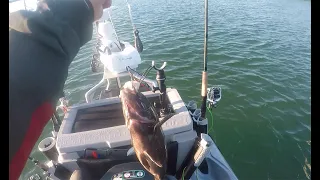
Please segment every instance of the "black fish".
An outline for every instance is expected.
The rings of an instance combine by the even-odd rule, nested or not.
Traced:
[[[159,123],[159,118],[155,110],[146,97],[141,93],[132,88],[132,82],[127,82],[122,90],[121,89],[120,95],[124,117],[126,122],[126,125],[130,132],[132,144],[138,159],[145,169],[151,173],[155,178],[157,180],[163,179],[166,173],[167,159],[167,152],[166,145],[163,133],[161,128],[161,124],[169,118],[166,118]]]

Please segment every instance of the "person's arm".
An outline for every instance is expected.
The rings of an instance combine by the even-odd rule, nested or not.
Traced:
[[[68,67],[78,52],[81,46],[90,40],[92,36],[92,25],[94,18],[94,13],[92,5],[89,0],[47,0],[41,3],[41,5],[36,12],[25,11],[23,10],[9,14],[9,180],[18,180],[29,155],[34,145],[41,134],[44,127],[52,115],[68,74]]]

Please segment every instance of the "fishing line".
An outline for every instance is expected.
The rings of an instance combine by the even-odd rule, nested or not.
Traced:
[[[140,87],[142,82],[146,77],[153,67],[154,66],[149,65],[149,69],[148,67],[147,69],[144,73],[142,77],[140,78],[139,83],[139,87]],[[145,83],[151,91],[152,88],[148,85],[150,84],[146,83]]]
[[[130,78],[131,82],[135,80],[136,81],[139,83],[139,87],[140,89],[141,81],[140,81],[143,77],[144,79],[144,75],[142,75],[138,72],[133,69],[129,66],[127,66],[126,69],[130,75],[131,79]],[[135,72],[136,73],[141,76],[140,80],[139,79],[134,77],[133,74],[127,69],[131,69],[130,70]],[[150,67],[143,73],[145,74],[147,74],[146,73],[149,69]],[[147,83],[147,86],[151,89],[149,85]],[[133,86],[133,83],[132,84]]]
[[[143,74],[141,74],[130,67],[128,65],[126,68],[130,75],[131,79],[132,82],[134,78],[135,79],[139,82],[139,88],[141,83],[144,79],[145,79],[147,75],[151,70],[153,67],[154,66],[149,65],[149,66],[145,71]],[[138,79],[134,77],[133,77],[132,73],[128,70],[128,68],[136,73],[142,77],[139,79]],[[149,88],[150,88],[149,84],[147,83],[146,83]]]
[[[133,71],[139,75],[142,76],[141,74],[133,69],[129,66],[127,66],[126,69],[129,73],[131,75],[133,74],[127,69],[131,69],[129,70]],[[134,77],[133,76],[133,78],[134,78]]]
[[[153,67],[154,66],[149,65],[149,66],[143,75],[140,79],[140,81],[139,79],[140,83],[145,79],[147,75],[151,70]]]
[[[210,109],[207,107],[208,112],[210,113],[211,119],[211,126],[208,131],[208,135],[213,129],[213,115]]]
[[[110,14],[109,10],[107,10],[110,20],[111,23],[113,27],[113,29],[115,29],[114,22],[113,24],[112,18]],[[114,31],[116,38],[119,43],[120,44],[121,44],[117,35],[116,31]],[[115,43],[117,47],[118,47],[121,52],[123,50]]]
[[[182,180],[184,180],[185,173],[184,172],[186,168],[186,166],[183,170],[182,175]]]

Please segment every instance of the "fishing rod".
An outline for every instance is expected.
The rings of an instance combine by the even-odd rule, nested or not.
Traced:
[[[201,117],[204,118],[205,118],[206,111],[207,95],[207,90],[208,82],[207,77],[208,79],[207,70],[207,50],[208,32],[208,0],[205,0],[205,29],[204,46],[204,65],[202,75],[202,87],[201,94],[202,98],[201,113]]]
[[[204,0],[205,2],[205,25],[204,48],[204,65],[202,75],[202,84],[201,95],[202,97],[201,112],[200,116],[197,121],[197,125],[198,131],[196,130],[199,138],[197,138],[192,148],[187,157],[183,162],[181,166],[178,170],[176,174],[177,179],[182,180],[186,179],[190,179],[196,170],[197,169],[202,169],[206,170],[208,168],[205,160],[206,155],[210,152],[210,147],[213,143],[211,137],[206,133],[208,132],[207,128],[208,122],[205,118],[206,111],[207,107],[207,95],[208,91],[207,86],[208,86],[207,77],[207,52],[208,30],[208,0]]]

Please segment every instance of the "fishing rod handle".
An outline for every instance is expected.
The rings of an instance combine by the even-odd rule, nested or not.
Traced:
[[[203,97],[207,96],[207,90],[208,80],[207,71],[203,71],[202,74],[202,85],[201,96]]]

